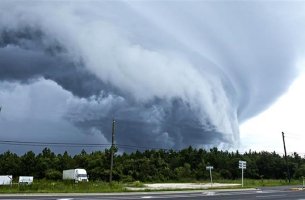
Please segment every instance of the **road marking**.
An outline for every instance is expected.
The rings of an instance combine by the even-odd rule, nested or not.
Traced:
[[[237,195],[242,195],[251,194],[255,194],[255,192],[253,191],[244,191],[246,192],[242,191],[236,191],[232,192],[220,192],[216,195],[220,196],[224,196]]]
[[[177,194],[179,195],[175,195],[169,194],[171,195],[162,195],[158,196],[160,195],[154,196],[143,196],[139,198],[146,199],[151,199],[149,198],[158,199],[163,198],[164,200],[164,198],[168,199],[177,198],[189,198],[192,196],[188,195],[181,195]]]
[[[201,193],[207,196],[214,196],[215,194],[215,192],[205,192]]]
[[[73,200],[75,198],[59,198],[61,199],[56,199],[59,200]]]
[[[59,198],[61,199],[56,199],[59,200],[73,200],[75,198]]]
[[[287,196],[287,194],[284,194],[280,195],[271,195],[259,196],[255,196],[258,198],[262,198],[275,197],[280,197]]]

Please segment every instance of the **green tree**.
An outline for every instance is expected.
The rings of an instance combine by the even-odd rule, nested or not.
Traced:
[[[22,156],[20,158],[21,163],[22,175],[28,176],[32,176],[36,177],[37,175],[36,170],[37,166],[37,160],[34,152],[33,151],[29,151]]]

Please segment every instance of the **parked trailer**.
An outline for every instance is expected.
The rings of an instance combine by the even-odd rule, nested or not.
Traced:
[[[11,185],[12,183],[13,176],[11,175],[0,175],[0,185]]]
[[[28,185],[33,183],[33,176],[19,176],[19,184],[28,184]]]
[[[87,173],[85,169],[70,169],[68,170],[63,170],[63,180],[74,180],[76,182],[88,182],[88,178]]]

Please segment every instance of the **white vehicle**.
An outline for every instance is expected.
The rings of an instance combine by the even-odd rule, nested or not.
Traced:
[[[87,173],[85,169],[70,169],[68,170],[63,170],[63,180],[74,180],[76,182],[88,182],[88,178]]]
[[[11,175],[1,175],[0,178],[0,185],[11,185],[12,183],[13,176]]]
[[[33,182],[33,176],[19,176],[19,184],[32,184]]]

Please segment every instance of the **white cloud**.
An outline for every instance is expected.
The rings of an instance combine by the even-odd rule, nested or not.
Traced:
[[[288,152],[299,152],[305,154],[304,146],[305,136],[305,125],[304,121],[305,117],[305,95],[304,91],[305,79],[305,72],[297,78],[286,93],[275,102],[272,106],[262,113],[255,117],[245,122],[240,126],[241,138],[244,150],[252,149],[253,150],[262,150],[275,151],[281,153],[283,152],[282,132],[284,132],[286,136],[286,146]]]

